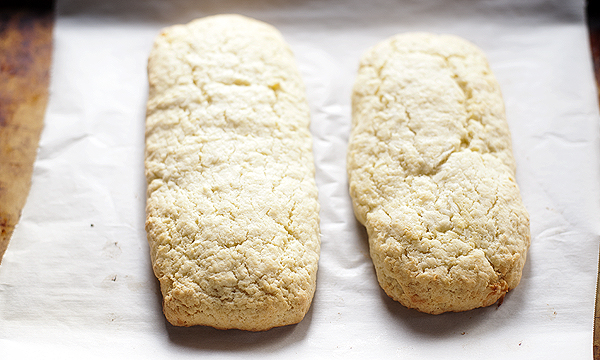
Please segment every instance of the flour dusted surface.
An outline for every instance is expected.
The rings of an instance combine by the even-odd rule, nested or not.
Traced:
[[[481,51],[466,41],[454,36],[418,33],[397,35],[374,46],[362,58],[353,93],[353,124],[348,153],[348,172],[350,189],[356,216],[367,227],[371,254],[380,284],[388,295],[408,307],[435,314],[450,311],[462,311],[492,304],[519,283],[530,241],[528,214],[523,206],[514,176],[515,167],[500,89]]]
[[[150,84],[146,124],[147,230],[155,275],[160,280],[165,316],[174,325],[208,325],[218,328],[261,330],[299,322],[308,310],[314,293],[319,252],[319,209],[315,182],[308,108],[302,83],[292,54],[278,31],[264,23],[237,15],[219,15],[164,29],[157,38],[149,57],[148,72]]]

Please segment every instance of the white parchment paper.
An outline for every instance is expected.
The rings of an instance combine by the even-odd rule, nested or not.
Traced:
[[[326,1],[306,0],[290,1],[214,1],[73,0],[58,1],[50,100],[28,201],[0,268],[0,358],[154,358],[251,359],[311,358],[494,359],[592,359],[592,328],[600,226],[600,168],[599,115],[582,1],[521,0]],[[162,314],[158,284],[152,273],[144,228],[145,184],[143,172],[145,106],[147,95],[146,62],[151,43],[162,27],[217,13],[241,13],[270,23],[280,29],[296,55],[306,85],[311,109],[321,215],[322,248],[317,290],[310,312],[300,324],[263,332],[220,331],[205,327],[177,328],[167,324]],[[350,94],[360,56],[370,45],[406,30],[458,34],[483,48],[503,89],[522,195],[531,216],[532,244],[520,286],[508,294],[502,306],[434,316],[406,309],[386,296],[378,286],[369,256],[365,230],[354,219],[347,188],[345,155],[350,125]]]

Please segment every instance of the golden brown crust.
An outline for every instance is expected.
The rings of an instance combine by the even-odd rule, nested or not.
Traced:
[[[511,148],[511,142],[500,89],[481,51],[466,41],[453,36],[418,33],[398,35],[376,45],[363,56],[353,92],[353,124],[348,154],[349,185],[356,216],[367,227],[372,258],[380,284],[388,295],[408,307],[435,314],[450,311],[462,311],[492,304],[519,283],[530,240],[528,215],[522,203],[514,175],[515,166]]]
[[[148,65],[150,86],[146,127],[146,175],[148,183],[147,216],[146,226],[155,274],[160,281],[165,315],[172,324],[180,326],[207,325],[222,329],[234,328],[257,331],[299,322],[308,310],[314,293],[319,252],[319,217],[308,109],[303,86],[292,54],[277,30],[262,22],[236,15],[219,15],[165,29],[156,40]]]

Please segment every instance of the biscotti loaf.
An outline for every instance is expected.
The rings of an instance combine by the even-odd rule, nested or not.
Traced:
[[[156,39],[148,60],[149,94],[146,125],[147,231],[154,273],[160,282],[164,313],[169,322],[178,326],[206,325],[222,329],[264,330],[301,321],[309,308],[315,291],[320,244],[317,193],[308,108],[304,87],[292,53],[279,32],[270,25],[238,15],[218,15],[164,29]]]
[[[434,314],[452,311],[462,311],[493,304],[519,283],[530,241],[529,218],[522,202],[515,178],[515,165],[501,92],[483,53],[471,43],[455,36],[420,33],[395,35],[370,49],[362,56],[352,96],[352,127],[347,160],[349,186],[356,217],[367,229],[371,255],[380,285],[389,296],[407,307]]]

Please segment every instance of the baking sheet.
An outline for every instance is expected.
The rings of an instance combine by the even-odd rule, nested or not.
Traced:
[[[74,0],[58,2],[50,101],[29,197],[0,269],[0,347],[3,358],[69,358],[73,356],[124,358],[280,358],[333,357],[337,358],[394,357],[406,359],[429,358],[592,358],[592,324],[600,226],[599,116],[582,1],[439,1],[308,1],[210,1]],[[217,13],[239,13],[271,23],[281,31],[295,53],[306,84],[311,111],[321,215],[322,250],[315,297],[310,312],[300,324],[258,333],[216,330],[204,327],[176,328],[166,322],[161,312],[159,286],[152,273],[144,228],[145,184],[143,170],[145,102],[147,97],[146,61],[152,42],[162,27]],[[369,257],[365,231],[354,218],[347,189],[345,154],[350,126],[350,92],[361,53],[376,42],[405,31],[427,31],[460,35],[483,48],[503,90],[518,170],[517,179],[531,219],[532,243],[520,286],[507,295],[504,304],[462,313],[433,316],[406,309],[386,296],[379,288]]]

